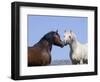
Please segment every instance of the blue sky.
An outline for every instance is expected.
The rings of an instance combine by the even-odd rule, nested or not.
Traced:
[[[66,31],[72,30],[76,35],[78,40],[82,43],[86,43],[87,41],[88,35],[87,37],[88,32],[87,34],[88,30],[87,31],[88,22],[88,18],[86,17],[79,17],[63,16],[49,16],[33,15],[29,15],[28,18],[28,46],[32,46],[36,43],[47,33],[51,31],[56,31],[58,28],[58,31],[62,40],[63,40],[64,36],[64,31],[66,28]],[[70,59],[69,56],[69,46],[66,46],[62,48],[55,46],[53,46],[52,49],[51,54],[52,52],[52,60],[63,60]]]

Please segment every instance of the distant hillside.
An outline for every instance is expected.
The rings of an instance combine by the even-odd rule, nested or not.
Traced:
[[[53,60],[50,65],[71,65],[72,64],[70,60]]]

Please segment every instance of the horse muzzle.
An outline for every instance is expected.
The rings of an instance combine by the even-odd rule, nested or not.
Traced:
[[[53,44],[62,48],[64,47],[64,43],[62,41],[58,43],[55,43]]]
[[[65,47],[68,43],[65,41],[63,41],[63,44]]]
[[[64,42],[62,40],[61,44],[61,48],[65,47],[64,46]]]

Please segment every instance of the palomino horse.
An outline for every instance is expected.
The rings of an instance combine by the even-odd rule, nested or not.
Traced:
[[[62,41],[61,40],[57,30],[56,32],[52,31],[48,33],[43,36],[38,43],[37,43],[33,46],[32,47],[28,47],[28,66],[38,66],[49,65],[51,62],[51,55],[52,45],[57,45],[55,46],[63,47],[64,46]]]
[[[81,44],[76,38],[76,36],[72,31],[68,32],[65,31],[64,36],[64,44],[67,45],[67,43],[70,47],[70,57],[72,61],[72,64],[87,64],[88,62],[88,48],[87,44]]]

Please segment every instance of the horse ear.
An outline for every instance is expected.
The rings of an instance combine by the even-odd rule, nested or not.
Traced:
[[[56,33],[58,33],[58,29],[57,28]]]

